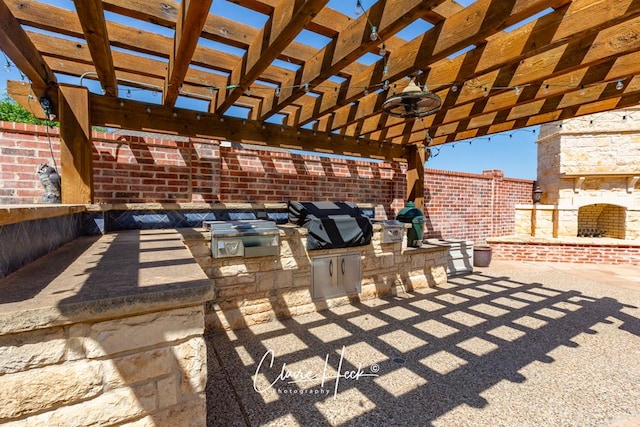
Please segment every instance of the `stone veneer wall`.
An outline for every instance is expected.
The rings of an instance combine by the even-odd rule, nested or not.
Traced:
[[[640,157],[640,108],[631,108],[625,110],[615,111],[581,117],[541,126],[538,148],[538,181],[543,192],[542,204],[555,207],[552,233],[549,229],[541,234],[557,237],[576,237],[578,233],[578,210],[588,205],[614,205],[625,209],[625,222],[622,230],[617,230],[608,236],[629,239],[640,239],[640,194],[638,190]],[[605,228],[610,230],[611,224]]]
[[[206,347],[202,334],[204,323],[203,307],[199,305],[123,318],[79,323],[11,333],[0,333],[0,424],[8,426],[41,427],[58,426],[149,426],[154,425],[202,427],[206,418],[205,388],[207,371]]]
[[[201,266],[214,281],[216,298],[205,305],[207,331],[234,329],[283,317],[289,317],[349,303],[355,300],[363,300],[413,289],[438,286],[447,283],[446,268],[448,248],[434,245],[426,245],[421,248],[406,248],[406,234],[403,242],[381,244],[379,225],[374,225],[374,234],[370,245],[339,249],[306,251],[306,229],[294,227],[281,227],[280,238],[280,253],[278,257],[240,258],[225,258],[215,259],[211,257],[207,233],[196,233],[185,237],[185,241]],[[321,300],[313,300],[311,285],[311,257],[327,255],[342,255],[352,253],[360,254],[362,262],[362,285],[360,294]]]

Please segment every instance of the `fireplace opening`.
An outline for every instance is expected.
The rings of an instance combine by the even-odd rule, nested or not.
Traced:
[[[626,209],[620,206],[608,204],[593,204],[579,208],[578,213],[578,237],[607,237],[612,238],[625,239],[626,231]]]

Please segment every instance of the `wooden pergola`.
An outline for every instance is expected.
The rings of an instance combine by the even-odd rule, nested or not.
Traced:
[[[42,116],[50,115],[61,122],[63,202],[84,203],[93,200],[90,133],[91,125],[154,131],[364,157],[408,160],[408,199],[422,200],[425,147],[511,130],[572,117],[636,105],[640,95],[640,3],[636,0],[477,0],[465,8],[452,0],[379,0],[353,18],[328,7],[329,0],[230,0],[236,5],[264,15],[264,26],[257,28],[246,23],[217,14],[217,0],[73,0],[64,9],[44,1],[0,0],[0,48],[32,83],[10,82],[10,96]],[[409,121],[382,113],[382,103],[408,85],[410,76],[443,99],[442,109],[426,117]],[[131,89],[159,93],[156,103],[135,101],[126,96]],[[327,44],[319,48],[304,44],[302,33],[325,36]],[[426,29],[411,40],[405,40],[399,31],[417,25]],[[179,98],[198,100],[201,110],[175,107]],[[103,91],[90,92],[82,83],[97,79]],[[237,106],[248,112],[246,118],[233,117],[228,110]],[[78,84],[58,83],[62,75],[75,77]],[[358,0],[341,0],[359,6]]]

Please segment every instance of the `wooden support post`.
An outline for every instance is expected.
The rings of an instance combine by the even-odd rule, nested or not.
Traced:
[[[416,208],[424,212],[424,166],[427,159],[425,153],[425,147],[422,145],[413,145],[409,147],[407,158],[408,162],[407,178],[407,201],[414,201]]]
[[[89,108],[89,91],[83,87],[60,85],[59,90],[59,110],[61,149],[61,195],[63,204],[79,204],[94,203],[92,156],[93,147],[91,137],[91,130]]]

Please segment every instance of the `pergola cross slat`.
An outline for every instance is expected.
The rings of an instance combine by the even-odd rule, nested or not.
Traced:
[[[375,155],[387,159],[397,158],[398,153],[408,153],[404,145],[424,145],[426,131],[433,135],[432,146],[581,114],[607,106],[626,105],[635,99],[636,58],[640,8],[637,1],[604,2],[593,0],[477,0],[465,8],[453,0],[378,0],[359,16],[347,15],[327,6],[327,0],[234,0],[234,19],[211,0],[201,2],[169,0],[74,0],[65,8],[38,1],[0,0],[0,48],[34,85],[31,92],[37,98],[47,93],[56,109],[58,76],[98,80],[106,93],[86,97],[91,104],[103,98],[116,109],[109,116],[109,122],[125,122],[139,107],[131,100],[114,101],[133,91],[162,93],[146,103],[156,110],[159,102],[169,111],[173,109],[179,96],[194,112],[208,117],[212,113],[230,123],[234,114],[249,124],[242,133],[244,139],[268,145],[281,146],[270,122],[289,138],[303,127],[301,136],[314,136],[303,144],[307,150],[326,150],[326,142],[351,144],[350,152],[376,145]],[[392,91],[400,92],[415,73],[419,84],[425,84],[444,100],[442,110],[419,121],[399,119],[382,113],[381,106]],[[170,114],[160,122],[159,131],[181,128],[179,119]],[[257,26],[244,18],[243,7],[249,15],[263,14],[265,23]],[[305,38],[312,33],[329,40],[319,48]],[[387,49],[385,56],[367,62],[362,55],[377,54],[383,43]],[[369,36],[374,25],[379,38],[373,41]],[[507,27],[531,20],[513,31]],[[15,95],[25,101],[23,88]],[[95,126],[101,120],[88,115]],[[381,88],[386,79],[390,89]]]

